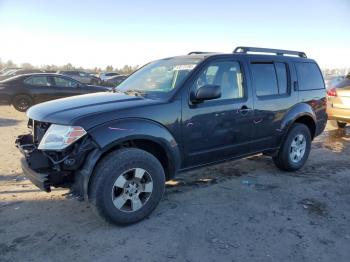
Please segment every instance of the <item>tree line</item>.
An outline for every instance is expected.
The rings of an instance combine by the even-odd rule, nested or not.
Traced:
[[[51,64],[52,65],[43,65],[39,67],[33,65],[29,63],[25,63],[17,64],[10,60],[3,62],[1,58],[0,59],[0,69],[7,68],[14,68],[35,69],[40,69],[44,71],[50,71],[71,70],[77,70],[94,73],[109,72],[116,72],[120,74],[130,74],[139,68],[138,64],[134,66],[130,65],[126,65],[120,68],[115,68],[111,65],[106,66],[104,69],[99,67],[91,68],[76,67],[70,63],[64,64],[66,65],[59,66]]]
[[[46,71],[74,70],[78,70],[95,73],[108,72],[116,72],[120,74],[130,74],[138,69],[140,67],[137,65],[133,66],[129,65],[126,65],[121,68],[115,68],[111,65],[106,66],[104,69],[99,67],[91,68],[76,67],[70,63],[62,66],[53,65],[43,65],[39,67],[34,66],[29,63],[23,63],[18,65],[11,60],[4,62],[0,59],[0,69],[5,68],[14,68],[18,67],[26,69],[40,69]],[[322,72],[324,76],[331,75],[345,75],[350,74],[350,68],[323,68]]]

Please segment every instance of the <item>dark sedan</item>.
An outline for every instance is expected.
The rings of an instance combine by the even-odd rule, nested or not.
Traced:
[[[64,75],[56,74],[41,73],[39,74],[34,74],[22,75],[5,80],[0,82],[0,104],[11,104],[19,111],[24,112],[31,106],[35,104],[55,99],[71,96],[89,93],[109,91],[109,88],[101,86],[95,86],[84,84]]]

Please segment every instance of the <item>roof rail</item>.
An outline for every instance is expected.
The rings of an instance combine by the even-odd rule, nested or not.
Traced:
[[[277,55],[292,55],[304,58],[307,58],[306,54],[303,52],[286,50],[276,49],[265,48],[249,47],[240,46],[236,48],[235,48],[233,52],[234,53],[245,53],[245,54],[249,52],[269,53],[273,53]]]
[[[207,52],[197,51],[193,51],[191,52],[186,55],[200,54],[212,53],[214,52]]]

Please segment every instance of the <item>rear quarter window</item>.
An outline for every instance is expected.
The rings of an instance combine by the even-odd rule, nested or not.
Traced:
[[[321,89],[325,89],[325,86],[324,81],[319,68],[315,63],[295,63],[296,71],[297,71],[298,79],[299,90],[310,90]]]

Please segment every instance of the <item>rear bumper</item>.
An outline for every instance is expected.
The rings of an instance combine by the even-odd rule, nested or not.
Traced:
[[[38,173],[33,170],[30,168],[26,158],[22,157],[21,160],[21,166],[25,177],[29,179],[32,183],[40,189],[44,191],[49,192],[51,191],[50,187],[49,178],[48,174],[44,174]]]
[[[327,109],[328,119],[331,120],[335,120],[350,123],[350,109],[346,109],[331,107],[333,106],[328,106]]]

